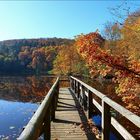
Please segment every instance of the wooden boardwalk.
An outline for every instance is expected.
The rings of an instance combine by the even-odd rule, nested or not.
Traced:
[[[51,122],[51,140],[94,140],[95,138],[95,137],[91,132],[91,131],[87,126],[87,116],[86,118],[85,113],[83,110],[74,94],[71,92],[69,88],[60,88],[58,101],[57,105],[57,109],[55,113],[56,114],[55,119],[55,120]]]
[[[128,120],[133,124],[139,129],[140,127],[140,117],[131,112],[112,100],[108,97],[85,83],[74,77],[70,76],[70,88],[60,88],[59,82],[63,80],[58,77],[52,86],[39,107],[28,123],[23,131],[19,136],[18,140],[36,140],[42,135],[45,140],[95,140],[93,133],[96,135],[96,138],[100,139],[99,131],[94,124],[91,119],[87,120],[86,113],[90,119],[97,109],[102,115],[102,119],[101,124],[103,132],[101,132],[102,135],[101,140],[109,140],[110,134],[110,129],[114,127],[118,135],[119,132],[119,139],[134,140],[139,139],[138,133],[134,133],[134,137],[131,133],[134,131],[129,131],[124,128],[127,126],[122,126],[112,114],[112,109],[116,111],[121,114],[124,118]],[[99,104],[97,100],[91,95],[97,96],[101,100],[102,104]],[[75,93],[71,92],[72,89]],[[87,110],[88,110],[88,113],[84,111]]]

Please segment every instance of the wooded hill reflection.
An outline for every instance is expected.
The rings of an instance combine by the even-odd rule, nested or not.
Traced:
[[[1,77],[0,78],[0,99],[12,101],[27,102],[40,102],[44,97],[47,93],[51,86],[52,86],[53,80],[55,80],[55,78],[52,78],[43,76],[39,77],[31,76],[26,77],[12,76],[3,76]]]

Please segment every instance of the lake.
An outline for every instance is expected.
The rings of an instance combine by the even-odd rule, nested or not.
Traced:
[[[32,116],[39,106],[41,101],[43,100],[49,90],[56,78],[49,77],[43,76],[38,77],[32,76],[0,76],[0,139],[3,140],[15,140],[21,133],[23,129],[23,127],[27,125]],[[121,105],[122,104],[121,100],[115,95],[117,94],[112,94],[115,91],[111,82],[98,83],[100,82],[89,79],[80,79],[82,80],[90,85],[95,88],[109,96],[111,94],[111,98],[113,99],[117,99],[117,103],[118,101]],[[95,114],[92,118],[95,123],[101,132],[101,114],[99,113],[98,115],[98,112],[96,116]],[[115,134],[111,132],[110,135],[111,140],[116,140],[120,139]],[[69,83],[64,82],[61,82],[60,86],[62,87],[69,86]],[[121,121],[121,122],[126,124],[126,121],[122,120]],[[138,133],[137,129],[136,128],[136,133]],[[131,126],[129,123],[127,126]]]
[[[0,76],[0,139],[6,140],[14,140],[19,136],[22,131],[24,126],[28,123],[34,113],[37,109],[41,100],[43,100],[48,91],[52,85],[53,82],[53,78],[44,76],[39,77],[31,76],[22,77],[18,76]]]

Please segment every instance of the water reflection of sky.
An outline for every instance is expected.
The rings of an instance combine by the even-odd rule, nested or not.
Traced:
[[[92,119],[96,126],[98,127],[99,131],[101,131],[101,116],[99,115],[95,115],[91,117],[93,118]],[[110,132],[110,140],[118,140],[116,135],[114,133]]]
[[[28,122],[32,116],[34,112],[38,107],[38,104],[29,103],[15,102],[10,101],[0,100],[0,139],[4,139],[3,138],[10,140],[15,140],[21,132],[23,128]]]

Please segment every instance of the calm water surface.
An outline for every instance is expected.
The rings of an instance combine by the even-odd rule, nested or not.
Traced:
[[[98,128],[100,132],[102,131],[101,128],[102,127],[101,124],[101,115],[95,115],[91,117],[93,118],[92,119],[95,124]],[[119,138],[117,138],[117,136],[112,132],[110,132],[110,140],[119,140]]]
[[[15,140],[19,135],[22,131],[24,126],[26,126],[26,125],[34,113],[37,109],[39,105],[39,104],[46,94],[50,88],[53,82],[52,78],[44,77],[36,77],[32,76],[28,77],[14,77],[10,76],[10,77],[1,76],[0,79],[0,139],[7,140]]]

